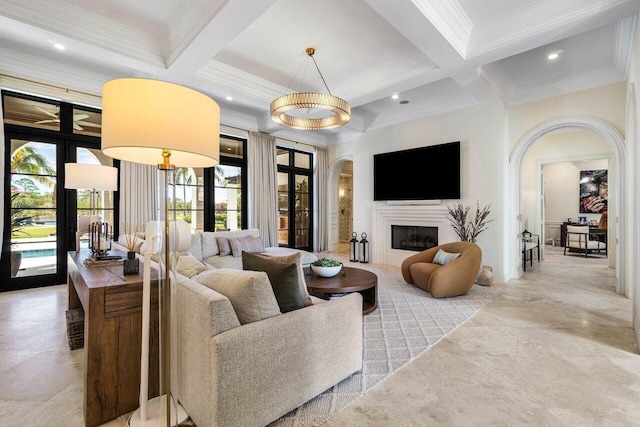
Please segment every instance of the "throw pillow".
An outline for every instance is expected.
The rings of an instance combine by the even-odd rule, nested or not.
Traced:
[[[231,254],[231,250],[229,240],[231,239],[223,237],[218,237],[217,239],[219,251],[219,256],[226,256],[230,254]]]
[[[265,251],[264,245],[260,237],[249,237],[235,238],[229,239],[229,243],[231,247],[231,252],[234,257],[241,257],[243,252],[258,253]]]
[[[243,270],[263,271],[267,274],[280,309],[284,313],[304,307],[308,297],[301,291],[298,282],[299,278],[297,265],[294,263],[287,264],[271,260],[266,257],[261,256],[247,252],[242,252]]]
[[[307,300],[305,303],[305,306],[312,305],[312,301],[309,295],[306,284],[305,275],[301,262],[301,254],[302,253],[298,252],[293,254],[281,256],[274,256],[267,253],[263,254],[255,254],[273,261],[282,263],[287,264],[294,263],[297,265],[298,273],[298,286],[300,289],[301,293],[305,295]]]
[[[177,273],[181,274],[186,277],[190,278],[204,271],[208,270],[207,266],[200,262],[193,256],[189,254],[186,254],[179,257],[176,264],[176,269]]]
[[[449,253],[441,249],[439,249],[435,256],[432,262],[441,265],[445,265],[453,261],[458,258],[461,254],[459,253]]]
[[[220,269],[204,272],[194,277],[196,281],[221,294],[228,298],[241,324],[251,323],[281,314],[275,295],[267,275],[263,272],[246,271],[231,269]]]

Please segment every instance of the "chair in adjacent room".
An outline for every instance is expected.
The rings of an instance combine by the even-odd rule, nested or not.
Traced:
[[[590,254],[601,254],[603,250],[605,255],[607,255],[607,246],[604,240],[605,236],[601,233],[595,233],[589,230],[589,226],[572,226],[568,225],[566,233],[566,242],[564,250],[564,254],[566,255],[568,249],[574,252],[578,252],[586,257]]]
[[[539,235],[535,234],[527,233],[527,236],[523,232],[522,239],[522,250],[523,272],[526,271],[526,261],[529,260],[532,267],[533,265],[533,254],[535,249],[537,254],[537,258],[538,264],[540,261],[540,248]]]

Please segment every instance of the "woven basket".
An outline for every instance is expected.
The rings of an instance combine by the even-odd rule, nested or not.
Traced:
[[[73,350],[79,349],[84,347],[84,312],[82,308],[77,309],[71,309],[66,311],[67,331],[68,341],[70,349]]]

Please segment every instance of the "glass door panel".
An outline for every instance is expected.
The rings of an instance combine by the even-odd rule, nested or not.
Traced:
[[[288,173],[278,172],[278,186],[277,184],[278,193],[278,245],[282,247],[287,247],[289,240],[289,196]]]
[[[309,186],[309,177],[306,175],[301,175],[295,174],[295,190],[294,194],[295,200],[295,248],[305,248],[309,247],[310,219]]]
[[[57,217],[58,213],[56,203],[57,196],[56,159],[57,153],[56,144],[13,139],[11,143],[10,172],[10,191],[11,247],[11,277],[22,277],[57,273]]]

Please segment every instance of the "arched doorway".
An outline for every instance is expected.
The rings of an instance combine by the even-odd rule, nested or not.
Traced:
[[[585,130],[593,132],[607,142],[613,153],[612,172],[609,177],[610,186],[614,191],[609,193],[609,224],[613,225],[610,235],[615,243],[612,247],[615,258],[616,276],[616,293],[625,294],[624,270],[623,266],[625,253],[625,223],[624,219],[625,209],[624,203],[625,185],[625,162],[624,139],[616,128],[600,119],[588,116],[567,116],[550,119],[537,125],[523,135],[514,148],[510,157],[510,221],[508,226],[506,242],[510,255],[509,263],[510,269],[509,277],[516,278],[522,276],[522,269],[520,265],[520,248],[519,233],[523,228],[521,213],[521,179],[520,172],[525,154],[532,144],[541,138],[550,134],[568,130]]]

